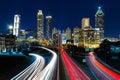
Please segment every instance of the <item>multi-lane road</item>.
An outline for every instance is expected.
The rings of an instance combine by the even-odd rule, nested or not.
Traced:
[[[33,53],[31,53],[28,55],[34,56],[36,59],[33,63],[17,75],[10,80],[54,80],[55,77],[54,77],[57,67],[57,54],[51,50],[44,47],[40,47],[38,48],[43,49],[48,51],[52,54],[52,58],[48,64],[46,66],[45,63],[45,59],[41,56],[37,54]]]
[[[34,80],[54,80],[55,76],[54,77],[55,73],[55,72],[57,68],[57,54],[51,50],[44,47],[41,47],[41,48],[46,50],[50,52],[52,54],[52,58],[50,62],[48,63],[46,67],[44,67],[44,69],[40,72],[38,72],[38,75],[37,73],[33,79]]]
[[[68,55],[65,50],[61,48],[60,51],[61,51],[61,55],[65,65],[66,69],[68,73],[69,77],[70,80],[90,80],[90,78],[77,66]]]
[[[76,64],[66,52],[63,48],[59,48],[60,52],[61,53],[57,56],[58,53],[56,53],[53,51],[47,48],[43,47],[37,47],[37,49],[41,49],[46,52],[47,51],[50,55],[51,53],[51,58],[48,60],[51,60],[46,63],[45,57],[37,53],[29,53],[29,55],[35,57],[35,61],[25,69],[18,74],[12,78],[10,79],[13,80],[60,80],[59,76],[62,77],[59,75],[60,71],[59,69],[63,70],[61,71],[66,73],[64,73],[64,80],[91,80],[91,79],[88,75],[88,74],[86,75],[84,71],[78,66]],[[94,76],[95,76],[96,80],[118,80],[120,79],[120,75],[118,73],[107,67],[102,63],[97,60],[93,52],[90,52],[88,56],[86,56],[87,63],[88,67],[91,71]],[[62,68],[58,67],[58,65],[60,66],[59,62],[58,58],[59,60],[58,56],[61,57],[61,61],[63,65],[62,67],[64,68]]]
[[[93,73],[96,77],[97,80],[120,80],[120,74],[116,73],[118,72],[113,71],[113,69],[111,69],[108,67],[104,65],[96,59],[96,58],[93,52],[91,52],[90,51],[89,56],[86,57],[88,64],[91,69]]]
[[[37,73],[38,72],[40,72],[43,68],[45,65],[45,61],[43,57],[39,55],[35,54],[30,54],[30,55],[35,57],[36,59],[33,63],[21,72],[10,80],[23,80],[27,79],[31,80]]]

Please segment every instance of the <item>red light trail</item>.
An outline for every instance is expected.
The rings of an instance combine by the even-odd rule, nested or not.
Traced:
[[[120,75],[117,73],[108,68],[95,59],[95,57],[93,53],[94,52],[90,52],[89,58],[92,58],[91,59],[91,60],[89,59],[90,62],[92,59],[92,62],[100,69],[105,73],[110,76],[116,80],[120,80]]]
[[[90,79],[78,66],[73,62],[64,49],[60,49],[62,58],[64,62],[70,78],[72,80],[90,80]]]

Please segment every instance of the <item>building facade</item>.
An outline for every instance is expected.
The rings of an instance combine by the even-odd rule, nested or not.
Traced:
[[[42,10],[39,10],[37,14],[37,39],[40,40],[44,38],[44,16],[42,12]]]
[[[52,16],[46,16],[46,30],[47,28],[46,33],[46,38],[49,39],[50,39],[50,28]]]
[[[79,27],[75,27],[73,31],[73,35],[74,45],[78,45],[80,38],[79,31],[80,33],[80,28]]]
[[[72,39],[71,38],[71,29],[68,27],[66,30],[66,40]]]
[[[0,36],[0,50],[5,49],[5,36],[1,35]]]
[[[13,31],[13,35],[16,35],[14,36],[19,37],[20,33],[20,21],[21,17],[20,19],[21,16],[19,15],[15,15],[14,18],[14,24]]]
[[[101,42],[104,38],[104,14],[101,8],[102,7],[98,7],[98,9],[95,15],[95,24],[96,28],[99,28],[100,36],[100,38]]]
[[[61,46],[62,44],[62,36],[60,31],[59,31],[53,35],[53,45],[56,46]]]
[[[90,26],[90,18],[83,18],[82,21],[82,29],[86,29],[85,28]]]
[[[10,35],[5,35],[5,45],[6,49],[12,48],[16,47],[16,43],[17,37],[15,35],[9,34]]]

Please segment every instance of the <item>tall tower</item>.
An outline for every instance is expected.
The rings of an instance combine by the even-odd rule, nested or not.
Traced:
[[[82,21],[82,29],[85,29],[86,27],[90,27],[90,19],[88,18],[83,18]]]
[[[50,28],[51,20],[52,16],[46,16],[46,29],[47,27],[46,34],[46,38],[49,39],[50,37]]]
[[[98,7],[98,9],[95,15],[95,25],[98,29],[99,28],[100,39],[101,41],[104,37],[104,14],[101,8],[102,7]]]
[[[37,39],[43,39],[44,37],[44,16],[42,12],[42,10],[39,10],[37,14]]]
[[[19,35],[20,31],[20,15],[15,15],[14,18],[14,24],[13,31],[13,35],[16,35],[14,36],[19,37],[20,33]]]

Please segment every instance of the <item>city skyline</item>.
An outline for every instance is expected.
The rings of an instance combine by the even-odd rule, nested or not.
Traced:
[[[13,16],[16,14],[20,14],[21,16],[21,28],[19,29],[30,29],[37,30],[37,20],[36,22],[37,16],[37,12],[38,10],[42,10],[44,15],[47,16],[47,15],[51,15],[53,18],[52,17],[51,28],[52,28],[56,27],[57,29],[64,30],[68,27],[70,27],[73,31],[73,28],[77,26],[81,28],[81,19],[85,17],[91,18],[90,19],[90,24],[94,29],[95,25],[95,14],[97,10],[98,6],[101,6],[103,11],[105,14],[105,35],[110,36],[118,37],[119,33],[119,25],[120,27],[119,20],[119,12],[118,10],[120,7],[111,6],[112,2],[113,1],[86,1],[88,0],[80,1],[71,1],[65,0],[57,1],[55,0],[51,1],[45,0],[47,1],[40,0],[42,1],[36,0],[38,1],[31,1],[25,0],[27,1],[19,0],[21,1],[17,0],[9,1],[11,2],[4,0],[6,1],[0,1],[1,6],[3,6],[0,9],[2,11],[4,11],[0,13],[1,16],[0,17],[1,18],[0,23],[0,33],[7,33],[9,32],[8,27],[9,24],[12,24],[13,26]],[[46,28],[46,22],[44,22],[44,28]],[[118,2],[114,2],[114,5],[118,3],[119,1]],[[28,2],[27,6],[24,4]],[[72,7],[71,4],[74,4]],[[86,2],[86,7],[85,5]]]

